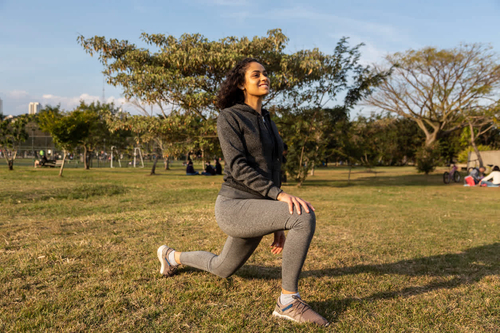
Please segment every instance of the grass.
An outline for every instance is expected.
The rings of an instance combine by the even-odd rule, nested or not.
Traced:
[[[377,175],[360,168],[353,170],[353,180],[348,187],[346,169],[320,169],[300,188],[288,184],[284,190],[314,202],[318,219],[317,229],[302,275],[300,291],[304,299],[333,323],[329,329],[298,325],[269,317],[280,289],[280,257],[270,254],[271,236],[267,236],[249,261],[232,278],[224,279],[184,266],[176,277],[166,279],[159,276],[156,248],[164,243],[182,251],[201,250],[220,252],[226,237],[216,224],[213,208],[222,177],[186,177],[180,165],[157,176],[147,176],[148,170],[128,168],[120,169],[67,169],[63,178],[57,177],[58,170],[18,167],[12,172],[0,165],[0,224],[0,331],[11,332],[27,331],[240,332],[338,331],[343,332],[493,332],[500,328],[500,231],[498,203],[500,198],[500,188],[464,188],[461,184],[443,185],[440,172],[427,177],[416,173],[413,168],[377,168]]]

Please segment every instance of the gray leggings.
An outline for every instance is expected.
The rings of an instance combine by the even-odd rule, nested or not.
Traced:
[[[289,230],[283,251],[282,268],[282,286],[286,291],[298,292],[298,281],[315,229],[316,218],[314,212],[306,213],[302,208],[302,214],[298,215],[296,211],[291,215],[288,208],[288,204],[283,202],[263,199],[233,199],[222,196],[218,196],[215,207],[215,215],[218,225],[228,236],[222,252],[219,256],[204,251],[182,252],[180,258],[181,263],[190,266],[207,271],[224,278],[229,277],[245,263],[257,247],[263,236],[281,230]]]

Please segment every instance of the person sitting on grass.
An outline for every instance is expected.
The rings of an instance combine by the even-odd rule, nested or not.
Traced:
[[[160,274],[169,277],[175,274],[178,266],[182,264],[204,270],[221,277],[226,278],[235,273],[249,259],[265,235],[274,234],[274,240],[270,246],[271,253],[277,255],[283,252],[281,294],[277,299],[272,316],[301,323],[314,323],[326,327],[330,323],[301,299],[298,288],[299,276],[306,258],[316,227],[316,218],[313,206],[305,200],[284,192],[281,188],[281,170],[283,143],[278,130],[268,111],[262,108],[263,99],[269,94],[270,80],[264,67],[257,59],[247,58],[239,62],[227,75],[219,90],[217,103],[220,111],[217,121],[218,136],[226,165],[224,172],[224,180],[215,203],[215,217],[218,225],[227,236],[222,252],[218,255],[203,251],[181,252],[162,244],[158,249],[156,254],[161,264]],[[176,230],[168,230],[168,234],[175,234]],[[254,311],[258,307],[253,307],[246,311]],[[289,231],[286,238],[284,230]]]
[[[484,177],[484,173],[486,169],[483,167],[479,167],[481,168],[473,168],[470,172],[468,176],[464,179],[469,186],[478,185],[483,177]],[[473,183],[471,181],[472,179]]]
[[[218,159],[216,157],[214,161],[215,163],[215,174],[218,175],[222,175],[222,167]]]
[[[194,169],[192,160],[189,160],[189,161],[186,168],[186,175],[199,175],[199,172],[195,171]]]
[[[498,166],[494,166],[491,173],[487,176],[482,179],[480,184],[482,185],[480,186],[493,187],[500,187],[500,169]]]
[[[202,175],[209,176],[215,175],[216,174],[216,170],[212,167],[209,161],[206,162],[204,173],[203,171],[202,174]]]

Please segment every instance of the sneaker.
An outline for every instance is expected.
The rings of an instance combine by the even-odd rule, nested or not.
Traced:
[[[278,317],[294,321],[300,323],[314,323],[326,327],[330,324],[328,321],[316,312],[306,303],[300,298],[293,295],[294,301],[287,305],[281,304],[279,297],[275,308],[272,315]]]
[[[169,263],[168,258],[169,254],[175,250],[165,245],[163,245],[158,248],[157,253],[158,259],[159,259],[161,263],[160,274],[165,275],[163,276],[169,277],[175,274],[177,270],[177,266],[173,266]]]

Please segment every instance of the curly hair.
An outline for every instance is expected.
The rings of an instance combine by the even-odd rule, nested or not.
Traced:
[[[245,84],[245,73],[250,63],[255,62],[260,63],[260,61],[254,58],[245,58],[238,62],[234,68],[229,71],[226,75],[225,81],[222,84],[219,90],[217,98],[217,107],[221,110],[232,106],[236,104],[244,102],[244,92],[237,86]]]

